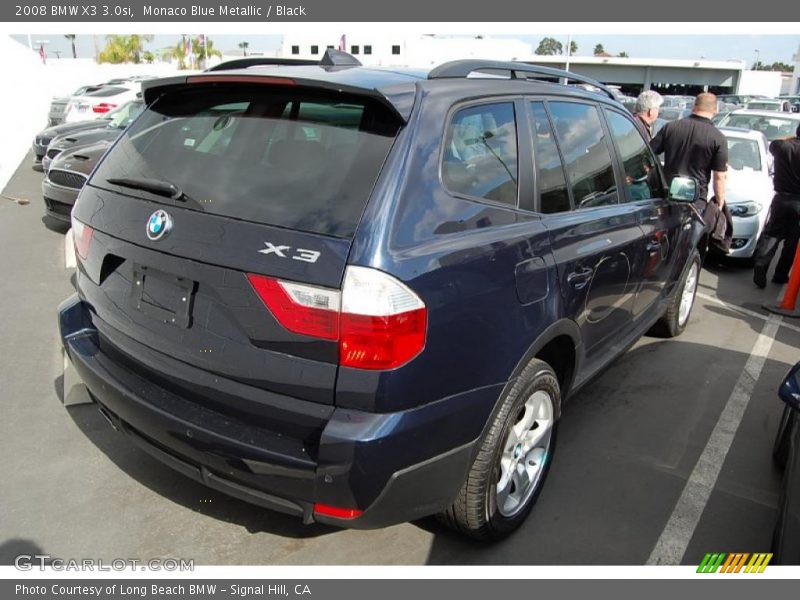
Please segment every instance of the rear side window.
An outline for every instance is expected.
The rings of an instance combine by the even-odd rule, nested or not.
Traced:
[[[218,215],[340,237],[351,237],[402,121],[386,107],[370,98],[337,93],[272,86],[237,85],[211,88],[197,84],[159,97],[123,135],[93,176],[90,184],[164,203],[174,202],[149,192],[110,184],[107,179],[153,179],[174,184],[186,194],[180,206]]]
[[[513,104],[509,102],[474,106],[455,112],[450,123],[446,140],[442,166],[442,178],[445,185],[451,192],[513,205],[517,205],[517,143],[516,124]]]
[[[531,104],[534,123],[534,144],[535,161],[537,169],[537,184],[540,200],[540,211],[546,214],[569,211],[571,207],[563,165],[556,145],[554,132],[543,103],[538,101]]]
[[[614,138],[622,160],[625,173],[625,180],[631,201],[642,200],[663,197],[660,175],[655,164],[655,158],[642,136],[631,120],[613,111],[606,111],[611,134]]]
[[[618,203],[618,195],[610,152],[599,117],[598,110],[595,106],[580,103],[566,102],[550,102],[549,106],[560,147],[564,157],[569,182],[571,186],[576,208],[584,208],[609,205]]]

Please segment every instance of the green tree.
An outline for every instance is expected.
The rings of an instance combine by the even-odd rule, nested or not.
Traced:
[[[243,54],[243,56],[247,57],[247,50],[249,46],[249,42],[245,41],[243,41],[238,44],[238,47],[242,50]]]
[[[65,34],[64,37],[69,40],[70,40],[71,44],[71,47],[73,58],[77,58],[75,43],[76,34]]]
[[[563,45],[557,39],[550,37],[545,37],[540,42],[534,53],[538,55],[557,55],[563,53]]]
[[[603,44],[598,44],[594,47],[593,54],[593,55],[597,56],[606,52],[605,51]]]
[[[620,57],[628,58],[629,56],[627,52],[625,51],[623,51],[618,54],[619,58]]]
[[[152,52],[148,50],[149,51],[144,51],[142,54],[142,58],[146,63],[151,64],[154,62],[155,58],[154,54]]]
[[[184,70],[189,68],[186,61],[187,57],[186,48],[186,40],[185,36],[182,36],[180,41],[166,52],[165,55],[175,59],[178,61],[178,70]]]
[[[208,58],[213,56],[222,57],[222,53],[214,47],[213,41],[207,36],[205,36],[205,48],[201,45],[199,36],[197,36],[192,39],[192,51],[194,55],[196,63],[198,69],[204,69],[207,67],[206,63]]]
[[[141,62],[141,55],[144,43],[153,40],[153,35],[108,35],[106,38],[106,47],[99,53],[98,62],[103,63],[105,62],[114,64],[129,63],[127,62],[137,63]]]
[[[570,42],[570,55],[575,55],[578,49],[578,45],[574,40]]]

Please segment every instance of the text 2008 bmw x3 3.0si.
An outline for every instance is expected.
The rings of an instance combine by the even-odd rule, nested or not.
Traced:
[[[252,503],[315,521],[356,528],[380,527],[433,514],[464,534],[483,539],[498,539],[521,525],[541,489],[554,451],[562,402],[649,329],[659,327],[665,335],[678,335],[688,322],[699,273],[703,225],[693,218],[694,181],[680,178],[667,190],[658,164],[629,113],[596,81],[596,92],[542,80],[575,75],[519,63],[453,61],[426,73],[360,67],[334,51],[318,65],[264,65],[156,80],[143,85],[147,108],[105,156],[82,191],[72,214],[78,264],[77,293],[59,308],[61,333],[68,356],[101,411],[142,448],[187,476]]]

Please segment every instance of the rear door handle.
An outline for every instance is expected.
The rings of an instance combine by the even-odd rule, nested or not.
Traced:
[[[567,282],[575,289],[580,290],[588,284],[593,274],[593,269],[586,267],[585,268],[574,271],[567,276]]]

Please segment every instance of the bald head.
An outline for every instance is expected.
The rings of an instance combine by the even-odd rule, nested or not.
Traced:
[[[717,111],[717,97],[711,93],[705,92],[697,95],[693,108],[693,112],[698,113],[708,113],[715,114]]]

